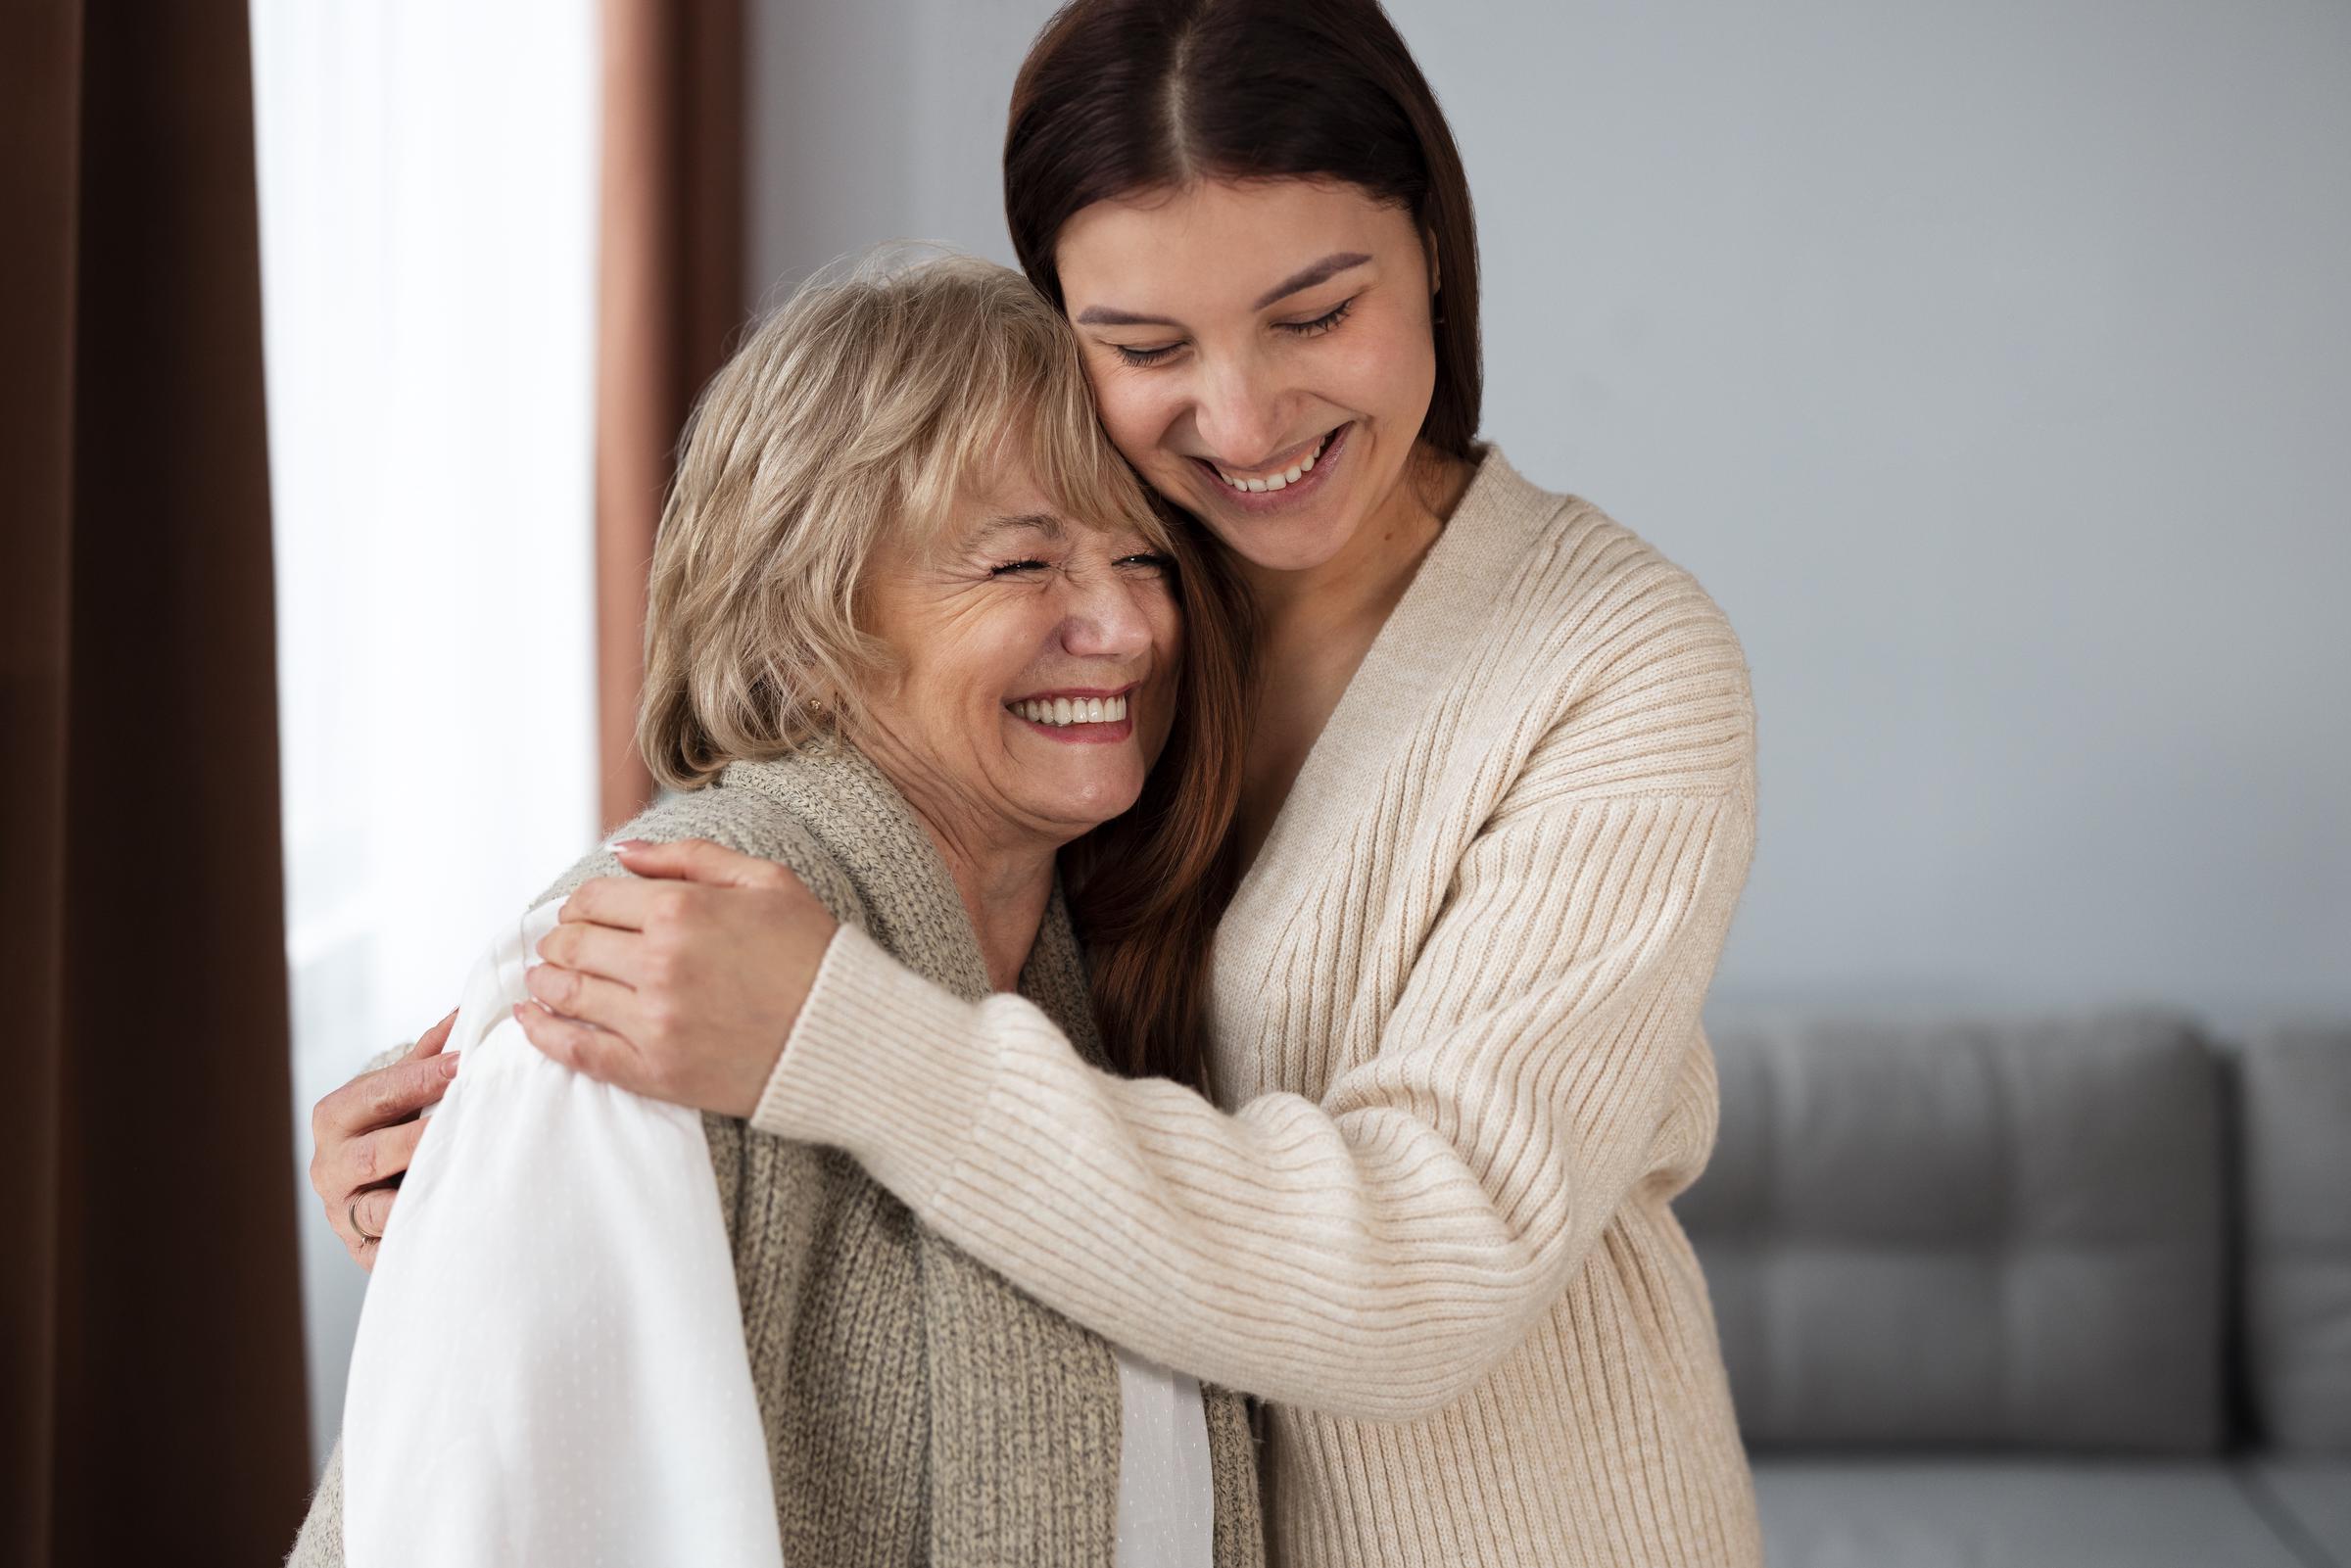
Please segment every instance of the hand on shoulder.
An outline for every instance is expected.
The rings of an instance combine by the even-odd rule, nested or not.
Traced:
[[[524,979],[536,1003],[517,1007],[514,1014],[534,1046],[577,1071],[643,1095],[722,1115],[746,1117],[754,1111],[840,924],[833,914],[787,866],[702,838],[656,844],[627,839],[612,847],[627,875],[590,878],[571,892]]]

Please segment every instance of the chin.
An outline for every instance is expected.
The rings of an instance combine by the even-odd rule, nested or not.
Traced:
[[[1281,519],[1262,521],[1214,517],[1203,521],[1230,550],[1258,569],[1278,572],[1306,572],[1321,567],[1341,553],[1355,530],[1339,521]]]
[[[1066,786],[1051,792],[1050,800],[1038,800],[1039,813],[1053,820],[1082,825],[1087,832],[1130,810],[1141,794],[1142,780],[1138,772],[1127,772],[1115,777],[1070,781]]]
[[[1264,571],[1304,572],[1323,566],[1342,552],[1362,523],[1352,504],[1352,495],[1338,494],[1323,498],[1312,512],[1302,515],[1250,516],[1214,504],[1214,498],[1204,491],[1186,503],[1187,508],[1220,542],[1248,564]]]

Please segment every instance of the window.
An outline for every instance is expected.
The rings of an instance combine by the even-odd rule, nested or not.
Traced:
[[[310,1106],[383,1047],[412,1036],[455,1004],[467,965],[491,929],[577,858],[597,832],[593,635],[593,394],[598,10],[585,0],[324,5],[312,0],[252,0],[256,115],[276,564],[284,835],[298,1149],[308,1164]],[[344,1373],[364,1281],[322,1222],[303,1229],[314,1444],[320,1456],[339,1425]],[[304,1169],[296,1169],[306,1217],[317,1214]]]

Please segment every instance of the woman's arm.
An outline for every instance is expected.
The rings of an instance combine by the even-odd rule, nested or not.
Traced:
[[[1751,791],[1719,794],[1608,796],[1506,810],[1470,849],[1369,1060],[1338,1077],[1320,1102],[1273,1093],[1227,1112],[1167,1081],[1126,1080],[1089,1068],[1033,1006],[1010,996],[969,1005],[913,975],[853,930],[836,936],[753,1120],[764,1131],[844,1147],[928,1224],[1067,1315],[1146,1355],[1250,1394],[1367,1419],[1416,1419],[1456,1402],[1555,1303],[1654,1155],[1752,850]]]
[[[1569,733],[1538,750],[1448,878],[1442,910],[1415,952],[1373,1050],[1317,1100],[1271,1093],[1228,1113],[1174,1083],[1125,1079],[1091,1069],[1035,1007],[1014,996],[968,1004],[907,971],[861,934],[792,919],[793,889],[767,889],[765,932],[744,931],[744,866],[713,846],[683,842],[629,850],[629,868],[650,880],[600,879],[576,891],[533,989],[558,1014],[610,1006],[605,1027],[549,1013],[525,1022],[550,1055],[627,1086],[632,1071],[696,1076],[696,1052],[748,1053],[775,1065],[750,1116],[763,1131],[845,1148],[925,1221],[1062,1312],[1145,1355],[1257,1396],[1366,1418],[1418,1418],[1458,1401],[1558,1299],[1633,1185],[1651,1170],[1752,849],[1752,753],[1743,722],[1717,736],[1705,764],[1597,778]],[[688,956],[726,928],[734,1004],[711,1002],[716,978]],[[599,942],[628,996],[562,967]],[[664,1019],[656,1048],[624,1037],[654,1014]]]

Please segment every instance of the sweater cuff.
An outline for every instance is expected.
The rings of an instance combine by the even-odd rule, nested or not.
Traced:
[[[936,1193],[955,1168],[997,1076],[997,1063],[979,1027],[979,1009],[905,968],[855,927],[843,925],[829,943],[821,968],[750,1120],[754,1129],[788,1139],[836,1146],[852,1153],[884,1186],[903,1195]]]

